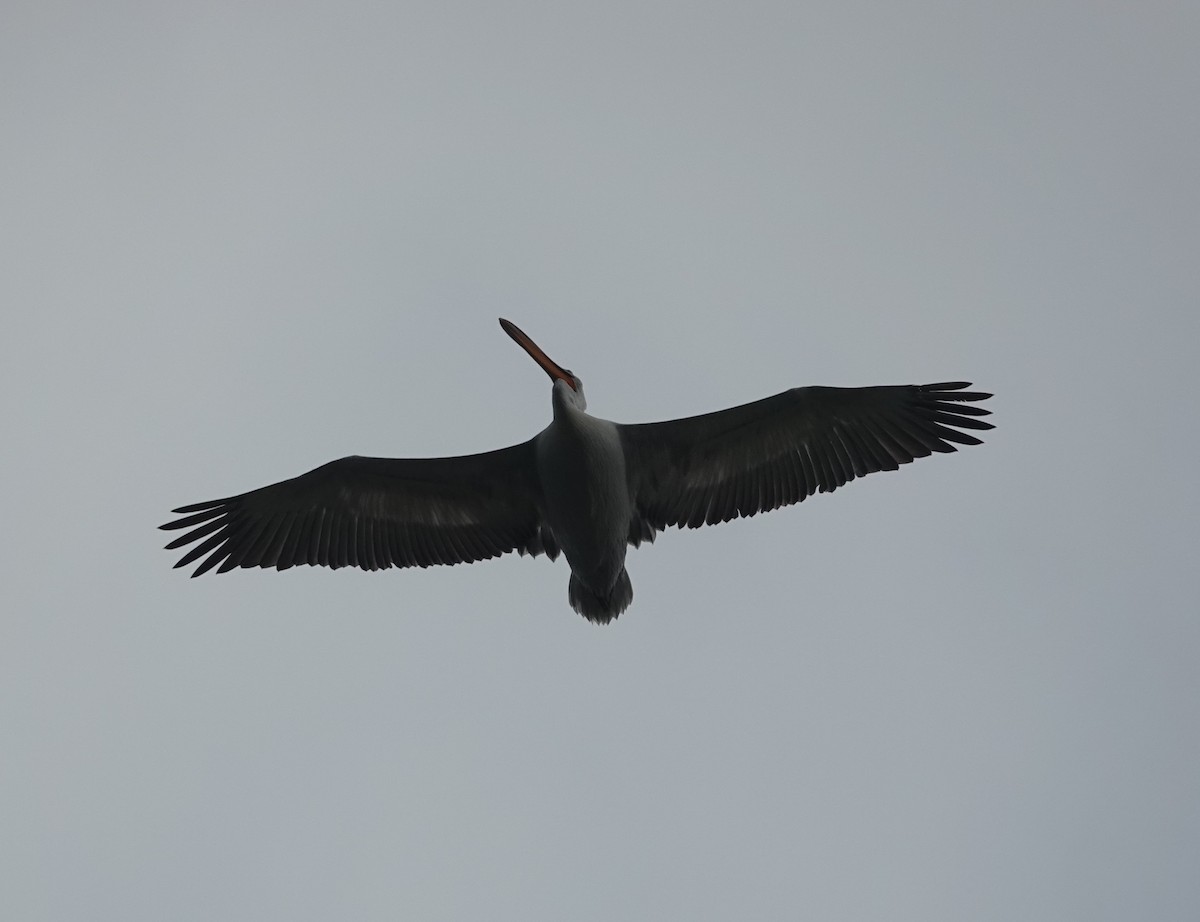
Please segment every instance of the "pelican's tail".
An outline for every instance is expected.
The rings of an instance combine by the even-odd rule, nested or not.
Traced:
[[[623,567],[614,583],[604,595],[598,594],[584,584],[573,572],[570,578],[569,589],[569,603],[575,611],[594,623],[607,624],[628,608],[633,598],[633,589],[627,572]]]

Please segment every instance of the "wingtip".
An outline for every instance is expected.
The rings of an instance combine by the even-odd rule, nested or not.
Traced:
[[[965,381],[949,381],[923,385],[918,389],[923,393],[933,397],[957,403],[964,403],[988,400],[994,396],[991,392],[971,391],[966,389],[973,387],[973,383]],[[963,410],[974,415],[988,415],[991,411],[980,408],[969,410]]]
[[[171,510],[175,514],[184,514],[205,511],[227,503],[231,497],[226,498],[201,502],[182,506]]]

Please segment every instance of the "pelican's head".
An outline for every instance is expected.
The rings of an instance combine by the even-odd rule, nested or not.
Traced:
[[[553,395],[556,405],[561,403],[581,411],[586,410],[586,399],[584,394],[582,381],[571,371],[560,366],[552,360],[522,331],[514,324],[500,317],[499,323],[508,335],[522,347],[547,373],[551,377],[553,384]]]

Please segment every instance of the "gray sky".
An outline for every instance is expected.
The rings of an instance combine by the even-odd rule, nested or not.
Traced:
[[[1192,919],[1200,916],[1200,759],[1195,370],[1200,328],[1200,65],[1195,4],[1038,3],[609,3],[7,4],[0,40],[3,502],[0,650],[0,888],[8,917],[21,920],[640,919],[1064,920]],[[875,477],[778,513],[699,532],[669,532],[629,557],[636,602],[613,627],[595,628],[568,610],[566,565],[519,558],[424,572],[245,571],[189,582],[160,548],[170,507],[254,488],[350,453],[410,456],[479,451],[527,439],[550,419],[548,380],[495,325],[506,315],[585,379],[593,413],[628,422],[715,410],[801,384],[867,385],[966,378],[995,393],[996,429],[985,446]]]

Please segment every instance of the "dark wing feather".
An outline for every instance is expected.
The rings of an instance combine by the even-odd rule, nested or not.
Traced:
[[[180,567],[200,560],[193,577],[216,567],[219,573],[238,567],[274,567],[282,570],[300,564],[374,569],[472,562],[514,551],[555,555],[558,549],[541,535],[540,495],[536,479],[533,441],[488,453],[436,459],[393,459],[352,456],[323,465],[304,475],[233,497],[175,508],[180,517],[160,527],[167,530],[191,529],[165,546],[171,550],[194,544],[175,566]]]
[[[797,388],[756,402],[710,414],[665,422],[618,426],[625,450],[630,491],[642,520],[631,527],[631,541],[636,543],[668,525],[699,527],[800,502],[816,492],[829,492],[860,476],[897,467],[935,452],[953,452],[956,445],[979,445],[980,439],[961,430],[986,430],[994,427],[980,418],[991,412],[973,404],[992,395],[968,390],[969,382],[947,382],[927,385],[854,388],[815,387]]]

